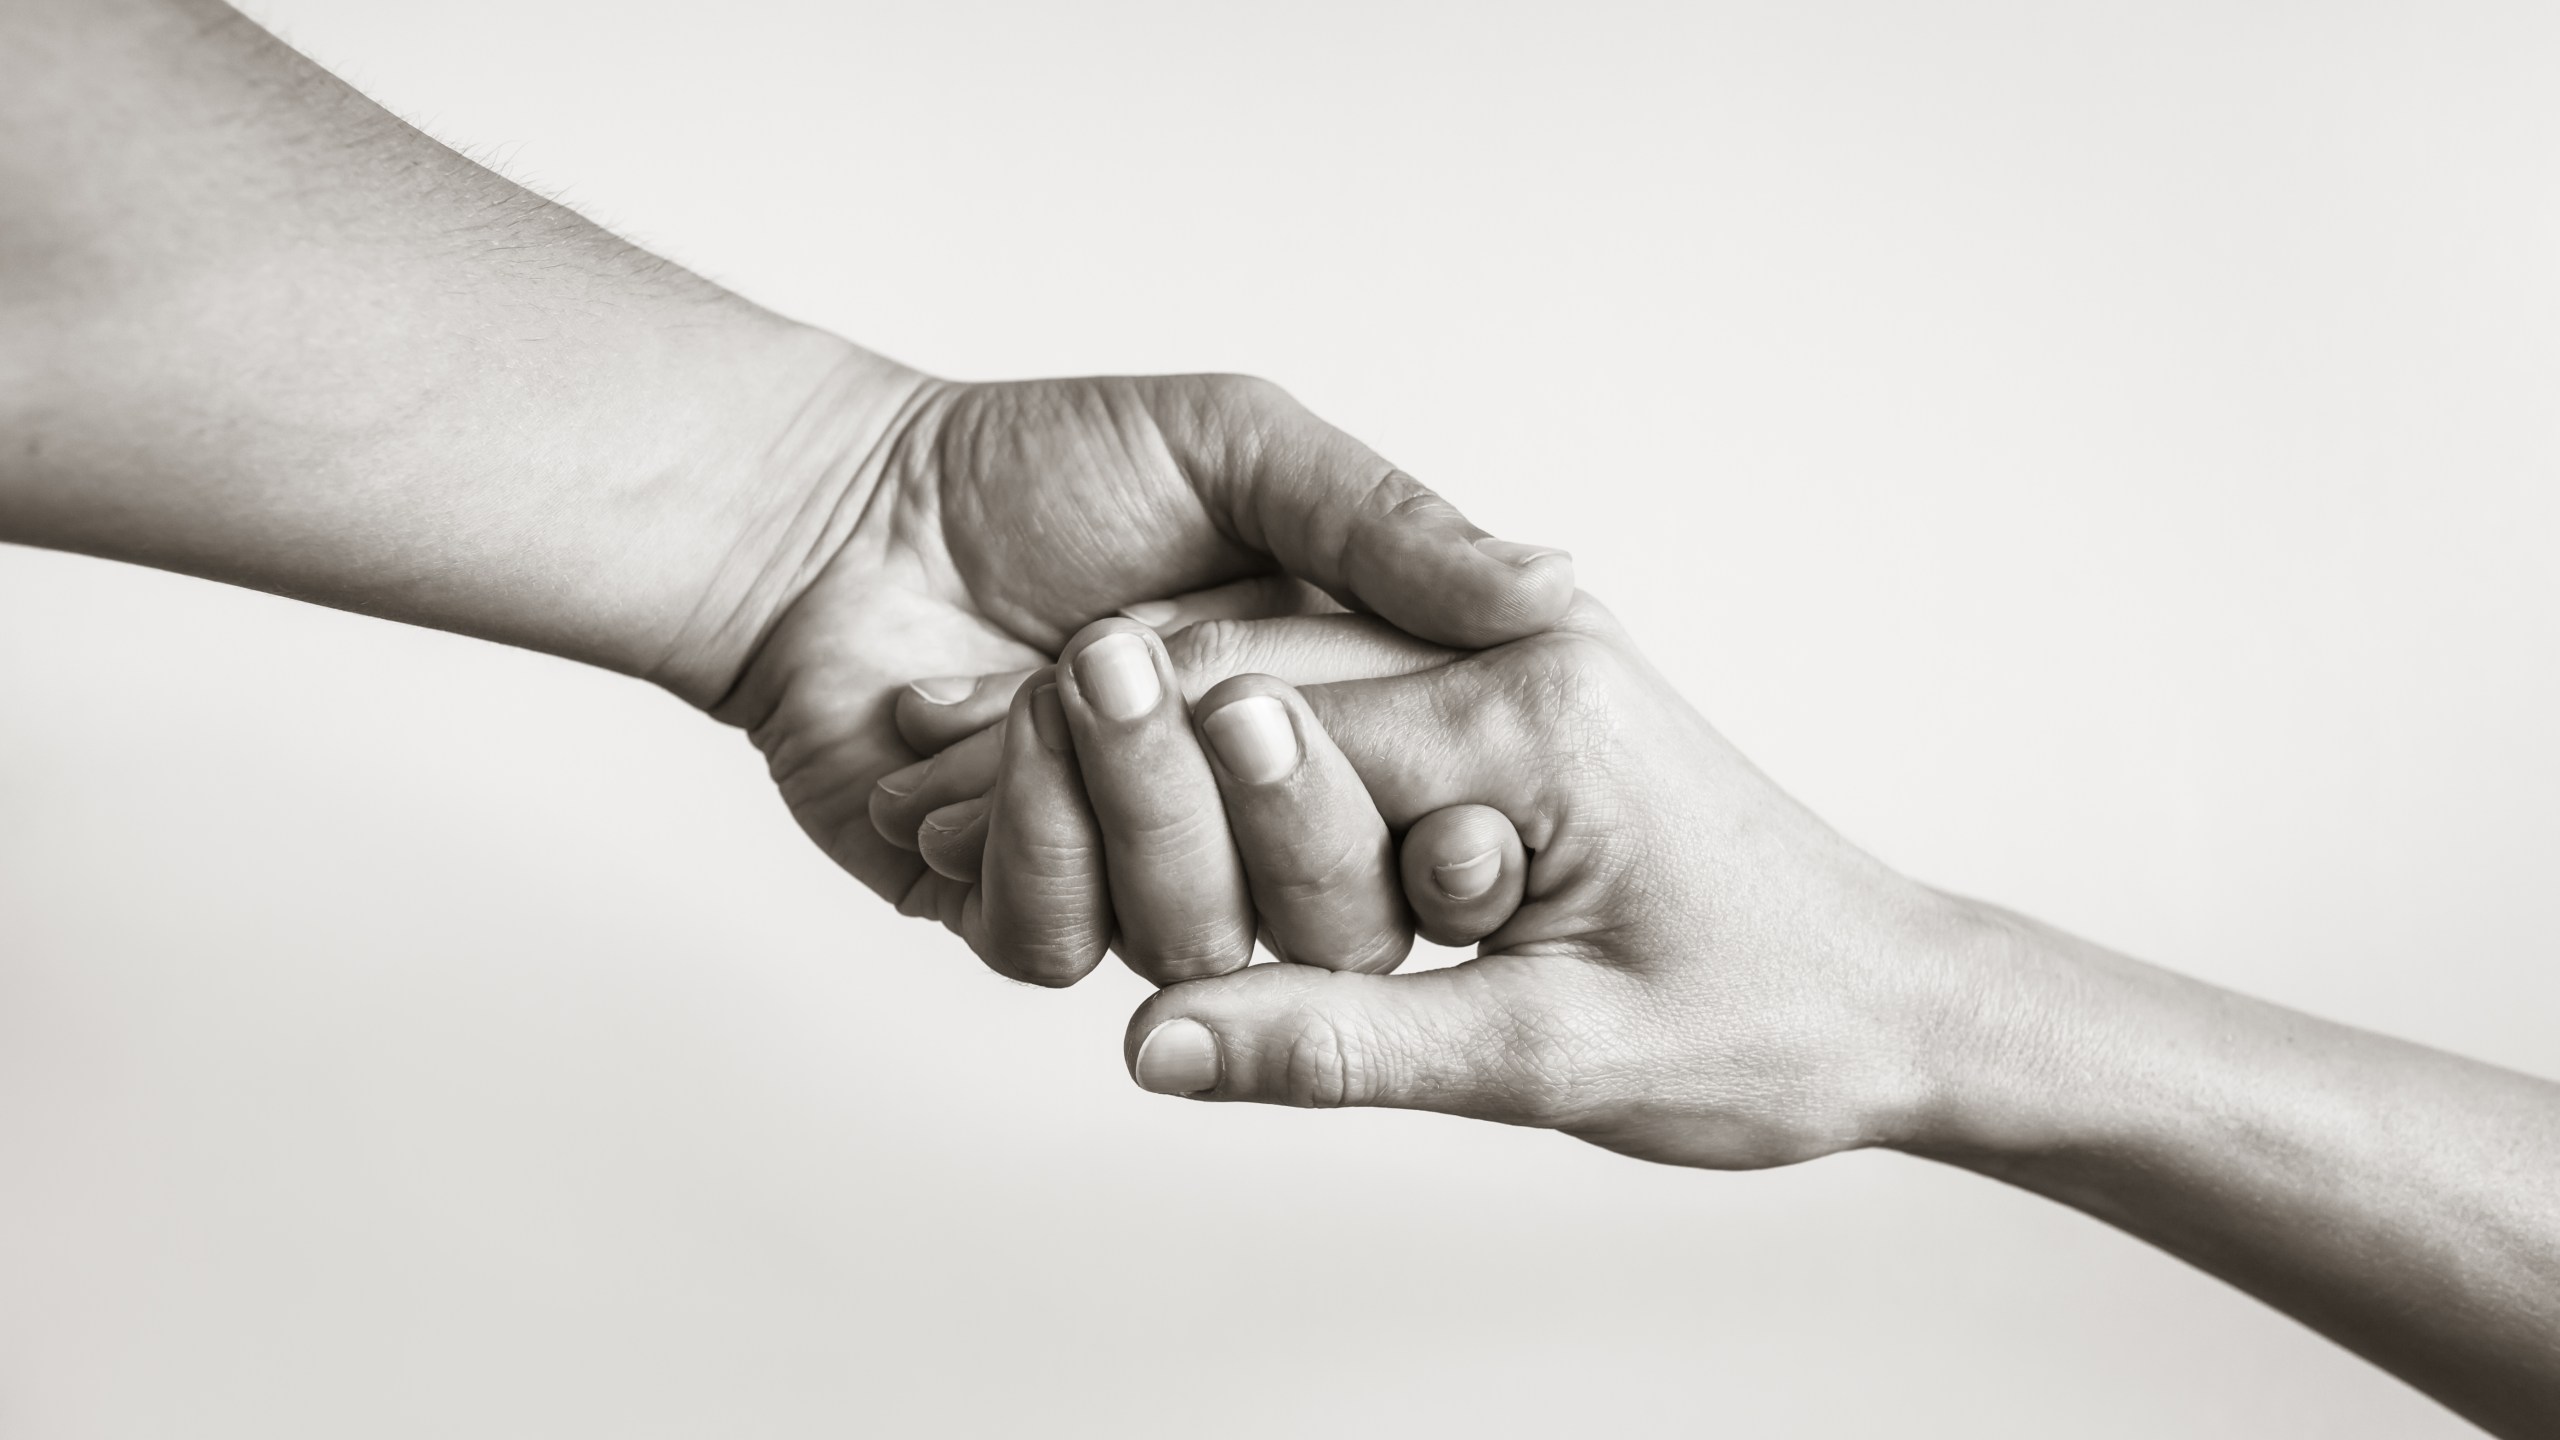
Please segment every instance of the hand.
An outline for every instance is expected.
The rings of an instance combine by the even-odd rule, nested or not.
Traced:
[[[750,730],[801,826],[837,861],[885,896],[925,908],[936,898],[913,893],[929,873],[920,857],[881,838],[868,817],[873,782],[917,759],[896,728],[899,693],[911,683],[1042,664],[1080,625],[1127,605],[1247,577],[1286,572],[1424,639],[1475,647],[1538,631],[1565,611],[1573,591],[1569,557],[1487,537],[1442,500],[1266,383],[1227,376],[959,385],[919,379],[886,436],[839,467],[852,477],[835,503],[849,516],[830,541],[716,713]]]
[[[1302,875],[1270,841],[1326,831],[1287,802],[1300,789],[1339,793],[1338,752],[1391,826],[1474,800],[1498,807],[1531,851],[1524,901],[1465,965],[1401,977],[1281,962],[1175,984],[1141,1005],[1123,1040],[1127,1064],[1144,1088],[1210,1100],[1419,1108],[1552,1129],[1646,1160],[1720,1168],[1782,1165],[1861,1145],[1886,1145],[1969,1168],[2080,1208],[2264,1298],[2502,1434],[2543,1435],[2560,1416],[2560,1189],[2560,1086],[2288,1011],[2152,968],[2024,918],[1917,886],[1864,855],[1779,791],[1648,670],[1610,619],[1585,602],[1549,633],[1396,677],[1306,686],[1243,675],[1211,687],[1192,709],[1212,756],[1247,743],[1212,766],[1254,886]],[[1110,758],[1133,735],[1093,726],[1073,730],[1078,763],[1097,815],[1144,794],[1170,762],[1128,767]],[[1062,812],[1062,797],[1000,789],[985,843],[990,865],[1020,827]],[[1429,891],[1409,864],[1407,895]]]
[[[1439,944],[1470,944],[1511,915],[1526,865],[1518,837],[1498,811],[1466,805],[1421,818],[1403,838],[1401,867],[1386,824],[1351,766],[1317,727],[1296,728],[1279,702],[1228,705],[1196,735],[1185,699],[1236,673],[1271,671],[1303,682],[1417,673],[1458,658],[1366,616],[1306,615],[1252,622],[1209,620],[1164,636],[1126,617],[1095,622],[1068,644],[1059,665],[1019,677],[994,677],[947,707],[900,702],[901,726],[920,750],[960,729],[976,733],[880,783],[872,797],[872,819],[884,837],[910,836],[934,871],[913,892],[910,908],[942,919],[1000,973],[1040,984],[1068,985],[1089,971],[1110,943],[1141,974],[1162,984],[1246,965],[1258,937],[1281,958],[1326,968],[1386,972],[1403,960],[1416,927]],[[1233,595],[1177,608],[1234,608]],[[1011,714],[977,728],[1008,695]]]
[[[1433,902],[1432,865],[1465,858],[1453,844],[1414,864],[1442,816],[1498,812],[1529,850],[1523,901],[1469,917],[1477,933],[1499,921],[1473,962],[1405,977],[1299,964],[1266,965],[1171,986],[1146,1003],[1128,1031],[1128,1058],[1142,1086],[1206,1099],[1423,1108],[1561,1130],[1642,1158],[1726,1168],[1786,1163],[1857,1145],[1908,1139],[1936,1093],[1931,1042],[1962,995],[1950,941],[1966,932],[1964,906],[1899,877],[1848,844],[1754,770],[1644,664],[1611,618],[1586,600],[1551,633],[1391,677],[1291,687],[1264,676],[1240,676],[1211,687],[1194,708],[1201,780],[1220,790],[1256,897],[1321,894],[1323,876],[1374,869],[1332,864],[1362,833],[1343,798],[1357,776],[1384,831],[1410,826],[1404,891],[1419,908]],[[1101,843],[1122,928],[1175,931],[1232,913],[1214,884],[1124,885],[1137,867],[1226,853],[1224,845],[1159,845],[1133,859],[1116,850],[1123,838],[1197,840],[1197,831],[1128,826],[1105,842],[1066,785],[1015,786],[1007,773],[984,840],[990,881],[1002,854],[1063,855]],[[1093,815],[1160,810],[1192,731],[1159,722],[1120,729],[1079,714],[1080,668],[1119,627],[1079,639],[1056,683]],[[1297,620],[1231,626],[1242,634],[1321,623]]]

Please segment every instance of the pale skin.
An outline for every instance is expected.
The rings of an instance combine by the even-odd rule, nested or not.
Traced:
[[[1573,569],[1562,553],[1490,538],[1416,481],[1264,382],[1229,375],[961,384],[926,375],[748,303],[492,175],[414,131],[213,0],[29,0],[0,15],[0,539],[152,564],[539,649],[646,678],[752,734],[801,824],[837,862],[890,900],[932,904],[924,862],[879,838],[866,813],[873,782],[917,758],[895,731],[892,698],[911,680],[1040,663],[1082,623],[1154,597],[1282,570],[1438,641],[1480,645],[1538,630],[1570,602]]]
[[[1219,924],[1236,901],[1225,889],[1130,888],[1112,847],[1148,843],[1125,819],[1144,815],[1157,832],[1228,829],[1266,925],[1284,894],[1297,931],[1337,930],[1382,929],[1373,896],[1395,876],[1363,836],[1407,827],[1400,882],[1424,924],[1446,930],[1445,864],[1516,830],[1527,872],[1463,925],[1484,941],[1474,961],[1406,976],[1365,973],[1338,957],[1395,952],[1393,937],[1166,987],[1132,1018],[1125,1054],[1142,1087],[1209,1100],[1415,1108],[1561,1131],[1637,1158],[1724,1170],[1799,1163],[1850,1148],[1888,1147],[1973,1170],[2075,1206],[2262,1297],[2502,1435],[2547,1435],[2560,1420],[2560,1086],[2226,992],[1897,874],[1843,839],[1742,758],[1640,658],[1612,618],[1586,598],[1551,632],[1423,669],[1405,663],[1412,643],[1366,620],[1228,622],[1208,645],[1105,620],[1072,640],[1052,679],[1072,719],[1072,755],[1009,745],[985,832],[985,887],[1014,826],[1093,836],[1089,854],[1048,856],[1049,882],[1083,869],[1125,929],[1144,905],[1196,912],[1145,916],[1151,932]],[[1155,717],[1104,724],[1078,716],[1078,674],[1098,646],[1134,639],[1167,677]],[[1338,654],[1366,630],[1388,675],[1295,687],[1237,665],[1308,644]],[[1192,735],[1201,764],[1118,763],[1148,725]],[[1440,828],[1459,815],[1488,818],[1463,842]]]
[[[1790,801],[1652,674],[1554,551],[1495,540],[1386,461],[1262,383],[1225,376],[955,384],[761,310],[485,172],[405,126],[211,0],[29,0],[0,12],[0,537],[166,567],[544,650],[645,678],[754,736],[799,823],[847,870],[902,907],[946,920],[1004,972],[1071,983],[1112,945],[1166,987],[1132,1021],[1126,1053],[1147,1088],[1214,1099],[1402,1106],[1556,1128],[1646,1159],[1736,1169],[1883,1145],[1957,1164],[2079,1207],[2264,1297],[2504,1435],[2560,1426],[2560,1087],[2221,992],[1892,873]],[[1390,976],[1415,928],[1486,952],[1454,970]],[[1244,967],[1257,933],[1293,963]]]

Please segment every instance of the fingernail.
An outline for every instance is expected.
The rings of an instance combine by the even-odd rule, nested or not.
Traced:
[[[935,759],[929,758],[896,771],[878,781],[878,788],[894,797],[903,798],[915,792],[923,783],[935,763]]]
[[[1143,1089],[1159,1094],[1188,1095],[1211,1089],[1218,1083],[1220,1071],[1219,1047],[1213,1031],[1188,1017],[1165,1021],[1150,1031],[1141,1044],[1134,1063],[1136,1078]]]
[[[1203,728],[1225,767],[1246,783],[1261,784],[1278,780],[1292,773],[1298,764],[1299,752],[1293,726],[1282,702],[1270,696],[1255,695],[1236,700],[1203,719]]]
[[[1161,686],[1146,642],[1135,634],[1120,632],[1104,636],[1080,652],[1075,662],[1077,676],[1089,702],[1108,719],[1131,720],[1149,713],[1161,698]]]
[[[1053,752],[1065,752],[1070,748],[1071,738],[1063,712],[1056,685],[1043,685],[1035,692],[1031,707],[1035,732],[1043,746]]]
[[[1474,540],[1474,546],[1482,553],[1516,567],[1525,567],[1536,561],[1550,557],[1570,558],[1568,552],[1552,547],[1537,546],[1488,536]]]
[[[1476,899],[1487,893],[1498,879],[1501,867],[1501,853],[1498,846],[1470,859],[1434,867],[1435,882],[1445,895],[1454,900],[1465,901]]]
[[[952,705],[969,698],[976,692],[979,682],[976,678],[955,676],[923,679],[911,682],[909,688],[927,703],[935,705]]]
[[[1175,602],[1167,600],[1139,602],[1122,608],[1119,613],[1146,626],[1159,629],[1178,615],[1179,607]]]

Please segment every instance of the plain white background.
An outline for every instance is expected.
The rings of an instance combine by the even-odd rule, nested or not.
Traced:
[[[1271,374],[1508,536],[1564,544],[1678,683],[1781,780],[1893,862],[2245,990],[2548,1074],[2560,1070],[2560,409],[2560,15],[2540,5],[1270,5],[268,1],[258,13],[403,114],[757,298],[949,375],[1234,369]],[[832,872],[790,825],[746,743],[638,684],[533,656],[82,559],[4,550],[0,576],[0,1435],[27,1437],[1114,1435],[2401,1436],[2463,1433],[2432,1405],[2222,1286],[2046,1203],[1893,1155],[1739,1177],[1644,1167],[1555,1137],[1419,1116],[1204,1108],[1136,1092],[1118,1060],[1138,981],[1114,970],[1063,996],[1010,986]]]

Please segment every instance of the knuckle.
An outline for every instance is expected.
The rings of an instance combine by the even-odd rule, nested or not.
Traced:
[[[1105,951],[1108,919],[1087,881],[1071,875],[1040,876],[1009,869],[982,888],[983,943],[977,947],[981,958],[998,972],[1031,983],[1055,987],[1070,984],[1090,970]]]
[[[1223,897],[1238,890],[1238,882],[1230,880],[1234,844],[1222,803],[1214,789],[1198,792],[1187,789],[1182,795],[1137,797],[1143,802],[1114,809],[1104,821],[1113,872],[1178,877],[1198,892]]]
[[[1220,618],[1200,621],[1185,628],[1165,640],[1167,651],[1187,693],[1196,695],[1223,680],[1242,672],[1251,649],[1251,624],[1237,619]]]
[[[1340,958],[1340,968],[1363,973],[1382,974],[1395,970],[1411,952],[1413,933],[1400,927],[1389,927],[1372,932]]]
[[[1323,843],[1323,837],[1312,837],[1299,844],[1263,845],[1255,859],[1255,878],[1260,890],[1273,904],[1297,909],[1349,897],[1364,897],[1382,883],[1392,864],[1381,843],[1382,837],[1374,833],[1334,837],[1334,844]]]
[[[1259,375],[1224,373],[1200,377],[1203,385],[1213,403],[1241,412],[1278,412],[1298,409],[1295,398],[1280,384]]]
[[[1283,1039],[1279,1053],[1279,1100],[1305,1108],[1334,1108],[1364,1104],[1374,1093],[1373,1061],[1354,1031],[1319,1013],[1305,1013],[1298,1016]]]
[[[1603,744],[1616,733],[1626,672],[1623,660],[1600,642],[1580,635],[1562,634],[1539,637],[1518,647],[1502,670],[1499,700],[1513,725],[1543,745],[1569,752],[1586,752]]]
[[[1258,376],[1233,374],[1191,376],[1184,385],[1188,427],[1197,435],[1214,437],[1225,446],[1231,463],[1247,463],[1298,427],[1305,409],[1278,384]]]
[[[1147,978],[1163,984],[1227,974],[1249,963],[1255,938],[1249,924],[1241,926],[1228,916],[1162,926],[1145,924],[1142,916],[1124,919],[1119,940],[1120,951],[1131,967]]]
[[[1459,513],[1453,505],[1409,475],[1399,470],[1392,470],[1382,477],[1372,495],[1385,504],[1383,519],[1402,526],[1419,518],[1456,518]]]
[[[1072,984],[1089,971],[1103,950],[1099,938],[1082,927],[993,935],[979,950],[982,959],[998,972],[1029,983],[1057,989]]]

